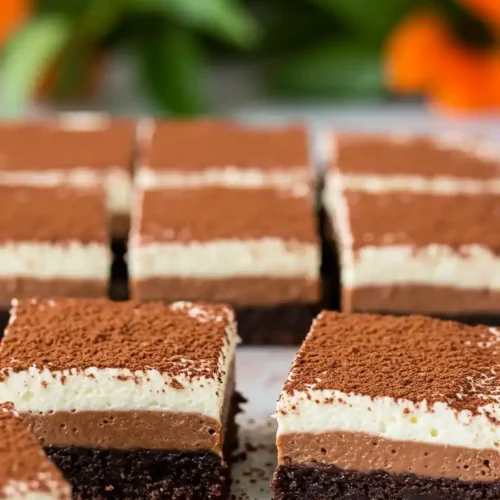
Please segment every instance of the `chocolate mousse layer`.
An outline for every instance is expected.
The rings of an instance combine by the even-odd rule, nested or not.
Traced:
[[[159,498],[194,500],[224,500],[229,497],[230,475],[229,465],[232,452],[237,448],[237,429],[234,416],[239,412],[240,395],[234,394],[229,408],[224,441],[223,456],[213,451],[202,450],[198,451],[139,449],[128,450],[100,449],[74,446],[66,447],[51,446],[44,448],[47,454],[71,482],[75,497],[84,500],[91,499],[144,498]]]
[[[484,482],[497,481],[500,476],[500,454],[495,450],[485,450],[448,446],[442,446],[412,441],[395,441],[359,432],[349,432],[331,431],[316,434],[306,433],[287,434],[278,436],[277,441],[279,463],[285,466],[289,463],[305,465],[312,465],[316,463],[329,463],[340,469],[367,472],[383,470],[395,474],[413,474],[424,476],[448,478],[464,481],[479,481]]]
[[[131,293],[133,298],[146,298],[150,300],[163,300],[167,301],[180,300],[207,300],[219,302],[227,302],[237,306],[267,306],[283,304],[292,302],[303,303],[318,303],[320,298],[320,286],[319,279],[266,277],[259,276],[251,277],[227,277],[218,279],[202,278],[188,278],[169,276],[135,280],[131,281]]]
[[[107,296],[108,290],[108,284],[107,280],[86,279],[48,279],[26,278],[13,276],[8,278],[0,278],[0,308],[8,309],[13,297],[20,299],[35,297],[63,297],[86,298],[103,298]]]
[[[70,446],[103,449],[129,450],[138,448],[156,450],[212,450],[216,452],[220,449],[221,431],[221,424],[215,420],[199,414],[150,411],[79,411],[77,412],[57,412],[50,414],[29,414],[24,416],[32,432],[43,445],[49,444],[58,447],[66,447]]]
[[[360,311],[369,312],[380,312],[386,310],[389,304],[392,313],[412,313],[460,317],[465,310],[468,315],[498,315],[500,300],[500,291],[484,289],[480,290],[458,288],[447,286],[433,286],[427,285],[405,284],[406,285],[374,286],[365,286],[352,289],[344,288],[342,295],[342,309],[346,312]]]

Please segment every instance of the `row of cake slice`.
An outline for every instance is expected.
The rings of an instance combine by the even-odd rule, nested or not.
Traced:
[[[240,401],[235,390],[234,370],[238,335],[233,311],[225,305],[185,302],[165,303],[114,302],[96,299],[15,300],[11,320],[0,348],[0,403],[14,405],[26,425],[72,487],[74,498],[171,498],[218,500],[229,498],[230,458],[237,441],[234,419]],[[398,317],[325,311],[317,316],[294,362],[278,402],[276,411],[278,464],[273,483],[276,500],[316,498],[387,498],[500,499],[500,330],[484,326],[471,326],[419,316]],[[70,490],[7,405],[0,415],[0,499],[67,499]]]
[[[6,307],[12,297],[48,296],[105,297],[108,293],[111,264],[106,216],[127,223],[132,211],[128,261],[131,296],[143,300],[220,300],[236,306],[244,340],[280,343],[301,340],[323,297],[329,307],[335,306],[335,296],[321,291],[320,242],[312,204],[314,180],[305,128],[297,126],[258,127],[221,121],[167,122],[142,120],[137,127],[133,121],[76,115],[49,122],[7,125],[0,129],[0,152],[4,158],[0,170],[0,237],[2,241],[0,265],[0,302]],[[492,145],[449,137],[431,138],[346,134],[327,138],[330,148],[323,203],[329,219],[323,240],[331,236],[338,255],[339,270],[334,270],[333,250],[322,254],[328,290],[341,286],[342,310],[409,312],[452,315],[496,313],[500,304],[499,237],[495,229],[499,216],[499,163]],[[112,207],[119,206],[121,218]]]

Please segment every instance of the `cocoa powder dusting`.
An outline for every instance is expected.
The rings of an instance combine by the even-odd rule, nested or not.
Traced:
[[[0,348],[0,373],[13,369],[17,371],[25,370],[32,366],[47,368],[53,372],[72,369],[83,370],[90,367],[128,369],[132,372],[153,369],[174,377],[183,375],[189,378],[207,377],[216,379],[221,378],[219,360],[223,346],[228,336],[226,329],[233,320],[233,311],[224,305],[180,302],[169,305],[160,302],[142,303],[133,301],[125,302],[115,302],[97,299],[58,299],[54,300],[21,300],[15,308],[15,321],[9,325]]]
[[[445,402],[456,411],[467,410],[475,413],[479,407],[492,403],[497,404],[500,400],[500,331],[486,326],[469,326],[451,321],[444,321],[419,316],[397,317],[367,314],[343,314],[331,311],[324,311],[319,315],[295,360],[290,380],[285,384],[284,390],[292,395],[294,391],[321,390],[337,390],[344,393],[409,400],[417,403],[427,400],[429,406],[436,402]]]
[[[15,483],[21,483],[21,488],[26,487],[29,491],[48,492],[57,484],[64,488],[65,483],[61,474],[43,453],[37,441],[31,436],[20,417],[14,412],[12,404],[2,404],[0,408],[0,498],[4,498],[3,491],[6,486]],[[21,497],[21,490],[17,494]]]

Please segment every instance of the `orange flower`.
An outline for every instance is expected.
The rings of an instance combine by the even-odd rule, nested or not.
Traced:
[[[500,27],[500,0],[459,0],[462,4],[484,20],[484,21],[489,23],[497,27]]]
[[[400,93],[424,93],[429,95],[431,103],[438,108],[456,112],[481,111],[500,107],[500,53],[470,48],[457,41],[440,18],[430,13],[419,13],[404,21],[389,38],[387,49],[387,78],[390,89]]]
[[[449,33],[439,17],[429,12],[421,12],[404,20],[389,37],[387,45],[386,58],[386,71],[390,89],[400,93],[418,93],[428,86],[434,75],[441,56],[448,43]]]
[[[0,46],[3,45],[13,31],[17,28],[19,24],[29,16],[31,4],[30,0],[1,0],[0,5]]]

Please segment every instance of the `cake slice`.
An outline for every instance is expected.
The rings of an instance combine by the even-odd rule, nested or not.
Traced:
[[[236,308],[240,333],[243,340],[252,343],[301,343],[319,306],[320,294],[320,253],[309,189],[305,186],[301,190],[267,187],[254,188],[202,186],[181,189],[170,188],[142,190],[135,206],[129,248],[129,260],[132,298],[143,300],[199,300],[228,302]]]
[[[88,297],[105,297],[107,293],[111,262],[104,192],[96,188],[54,187],[24,187],[0,186],[0,308],[8,308],[12,298],[59,296]]]
[[[487,192],[500,194],[500,151],[492,141],[452,133],[437,135],[362,133],[336,133],[328,136],[330,147],[330,172],[335,171],[341,174],[347,188],[360,191],[379,192],[403,191],[418,192],[432,192],[437,194],[476,193]]]
[[[237,408],[237,399],[234,392],[234,355],[238,339],[232,310],[222,305],[182,302],[171,304],[62,299],[13,301],[11,320],[0,348],[0,400],[13,401],[48,454],[72,484],[75,496],[82,499],[105,498],[171,498],[219,500],[227,498],[229,485],[228,457],[237,440],[234,419]]]
[[[30,434],[22,420],[14,410],[11,403],[0,404],[0,499],[5,500],[71,500],[71,489],[68,483],[64,480],[62,475],[44,454],[42,449],[34,437]]]
[[[130,215],[130,207],[132,187],[132,172],[135,149],[135,124],[133,120],[121,118],[113,118],[104,114],[92,113],[65,113],[49,120],[7,123],[0,124],[0,184],[10,186],[54,187],[58,186],[89,187],[105,187],[106,203],[113,235],[122,238],[127,237]]]
[[[259,126],[219,120],[175,121],[154,121],[149,119],[142,122],[140,126],[142,144],[136,179],[138,185],[145,188],[160,187],[201,186],[206,185],[253,187],[310,182],[312,177],[310,165],[308,138],[306,128],[300,125],[270,126]]]
[[[399,317],[322,312],[315,321],[296,358],[277,405],[277,430],[278,466],[273,482],[276,500],[300,499],[426,499],[459,500],[500,498],[500,329],[469,325],[417,316]]]
[[[394,192],[378,193],[348,190],[338,175],[331,179],[331,189],[326,193],[325,204],[339,259],[342,311],[347,312],[359,311],[403,313],[419,313],[446,316],[483,317],[496,314],[500,307],[500,235],[495,229],[500,223],[500,198],[494,194],[440,194]]]

